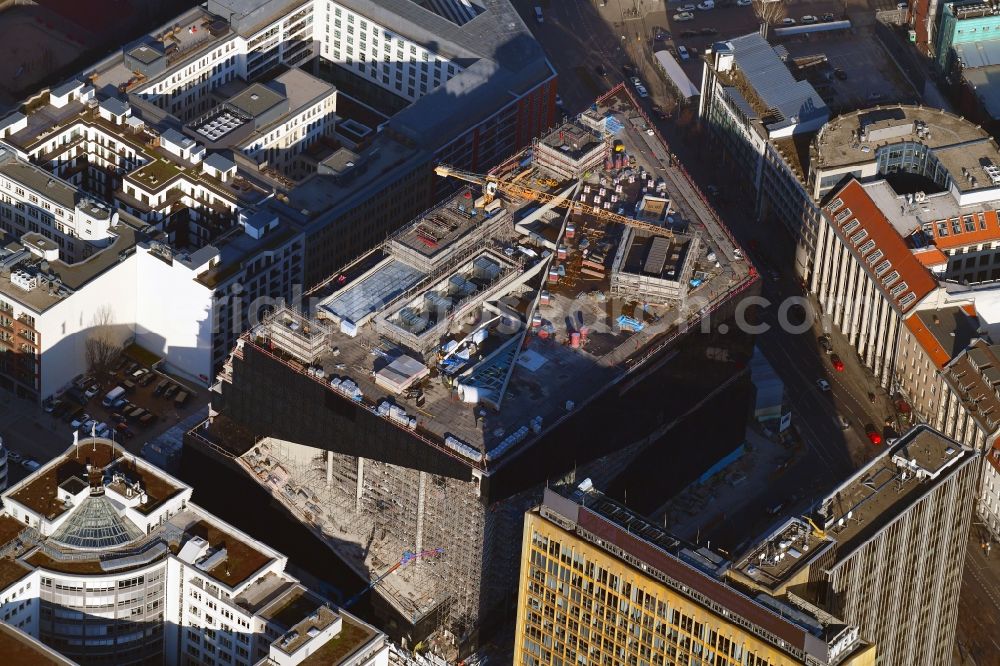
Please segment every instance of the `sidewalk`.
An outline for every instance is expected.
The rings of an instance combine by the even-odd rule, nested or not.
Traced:
[[[974,518],[968,544],[959,603],[953,666],[992,666],[998,663],[1000,652],[1000,546],[994,543],[989,553],[983,550],[980,537],[981,531]]]

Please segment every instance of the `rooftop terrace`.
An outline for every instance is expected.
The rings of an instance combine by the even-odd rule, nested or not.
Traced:
[[[957,186],[962,192],[995,185],[985,170],[983,159],[994,165],[1000,165],[1000,151],[988,133],[968,120],[942,110],[905,105],[895,105],[846,113],[833,119],[822,128],[812,146],[810,163],[812,170],[825,170],[872,162],[876,159],[875,151],[884,146],[906,142],[922,144],[931,150]],[[963,174],[963,168],[976,178],[975,184]]]

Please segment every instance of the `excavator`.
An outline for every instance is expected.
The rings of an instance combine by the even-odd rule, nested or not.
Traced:
[[[558,202],[559,196],[533,188],[510,179],[487,174],[485,175],[457,169],[445,164],[440,164],[435,167],[435,174],[441,177],[458,179],[481,187],[484,201],[488,206],[500,193],[512,199],[524,199],[562,207],[572,207],[572,210],[592,215],[600,219],[621,224],[657,235],[672,238],[674,233],[668,229],[621,215],[606,209],[565,198]]]

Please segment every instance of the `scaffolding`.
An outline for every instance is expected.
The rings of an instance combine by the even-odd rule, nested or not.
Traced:
[[[263,323],[263,329],[258,332],[269,338],[274,346],[308,365],[312,364],[331,349],[331,329],[317,320],[308,318],[297,312],[286,307],[282,307],[266,317]]]
[[[370,579],[399,560],[399,552],[443,548],[443,557],[415,562],[388,578],[373,590],[413,624],[433,613],[440,617],[440,623],[460,638],[472,629],[481,612],[509,594],[517,563],[512,560],[502,564],[508,568],[498,572],[486,571],[495,564],[489,554],[496,550],[494,538],[518,540],[520,516],[531,502],[525,502],[519,510],[496,512],[481,499],[478,479],[463,480],[268,438],[242,456],[241,463],[277,498],[326,540],[327,544],[362,575]],[[484,575],[492,581],[484,586]]]

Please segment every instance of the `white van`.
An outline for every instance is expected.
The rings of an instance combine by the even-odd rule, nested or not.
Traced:
[[[111,407],[112,404],[125,393],[125,389],[121,386],[117,386],[106,394],[105,398],[101,402],[104,407]]]
[[[542,23],[544,22],[542,10],[540,6],[535,6],[534,9],[535,16],[538,23]]]

